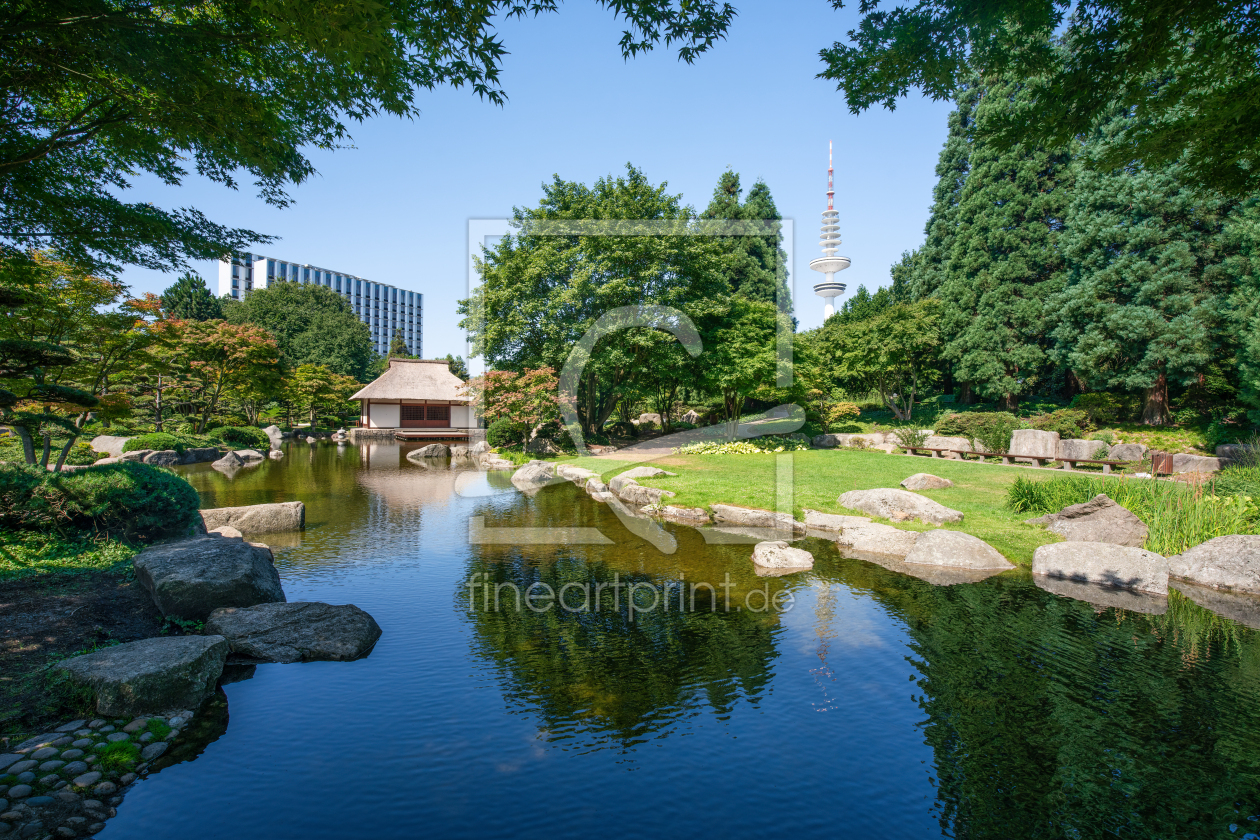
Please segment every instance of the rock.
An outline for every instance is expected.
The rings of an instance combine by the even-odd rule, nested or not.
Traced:
[[[57,770],[66,764],[68,762],[56,759],[42,762],[39,767],[39,772],[48,773]]]
[[[848,491],[839,497],[838,502],[841,506],[879,517],[891,518],[892,514],[898,512],[905,514],[910,518],[936,525],[962,521],[964,517],[963,513],[946,507],[924,496],[904,490],[888,488]]]
[[[277,448],[282,444],[284,437],[283,433],[278,426],[273,424],[263,429],[263,432],[269,437],[270,445],[273,449]]]
[[[666,505],[659,510],[659,515],[668,520],[686,524],[708,524],[711,520],[707,511],[702,508],[694,508]]]
[[[84,748],[91,745],[93,743],[91,739],[86,737],[75,741],[71,744],[76,748]]]
[[[1106,459],[1110,449],[1105,442],[1095,440],[1073,439],[1062,439],[1058,442],[1056,457],[1062,459],[1091,460],[1101,460]]]
[[[682,422],[698,426],[702,418],[695,410],[690,410],[681,416],[680,420]]]
[[[1098,542],[1140,548],[1144,545],[1149,529],[1139,518],[1103,494],[1099,494],[1088,502],[1069,506],[1058,512],[1027,520],[1025,524],[1037,524],[1046,526],[1047,530],[1061,535],[1069,542]]]
[[[14,764],[8,769],[7,773],[15,775],[19,775],[35,768],[39,762],[35,760],[27,759]]]
[[[590,496],[597,497],[602,494],[611,495],[606,484],[595,478],[591,478],[586,485],[586,490]]]
[[[469,447],[466,445],[452,445],[450,448],[451,459],[465,459],[469,457]]]
[[[562,480],[555,477],[553,465],[539,461],[532,461],[513,472],[511,480],[515,488],[528,495],[532,495],[542,488]]]
[[[1260,595],[1234,591],[1216,589],[1179,580],[1174,587],[1185,596],[1200,606],[1253,629],[1260,629]]]
[[[917,473],[901,481],[901,486],[907,490],[926,490],[947,488],[953,486],[953,481],[938,477],[934,475],[923,473]]]
[[[104,435],[100,435],[93,438],[90,443],[91,448],[96,452],[104,453],[115,458],[119,458],[123,453],[123,447],[130,437]]]
[[[103,775],[98,771],[94,771],[82,775],[73,779],[71,783],[78,787],[87,787],[98,782]]]
[[[180,464],[189,464],[211,462],[217,460],[220,456],[220,450],[216,447],[193,447],[186,449],[181,457]]]
[[[284,458],[284,452],[279,449],[271,449],[268,454],[268,458],[272,460],[280,460]]]
[[[71,761],[80,758],[85,752],[81,749],[76,748],[67,750],[61,753],[60,759],[61,758],[67,761]]]
[[[805,570],[813,568],[814,558],[811,553],[802,549],[792,548],[786,541],[768,541],[756,543],[752,553],[752,559],[755,565],[762,568],[778,570],[782,569]]]
[[[789,533],[805,533],[805,524],[797,521],[788,513],[782,513],[722,504],[712,504],[711,508],[715,522],[746,526],[779,530]]]
[[[212,463],[212,466],[219,469],[232,469],[237,468],[243,465],[244,461],[239,455],[234,452],[229,451],[227,454]]]
[[[303,530],[305,522],[305,505],[300,501],[278,503],[268,503],[244,506],[207,509],[201,511],[202,519],[208,531],[225,526],[229,526],[243,533],[266,533]]]
[[[118,787],[115,783],[106,781],[98,784],[93,788],[93,794],[100,796],[107,795],[111,795],[117,792]]]
[[[904,558],[906,563],[920,565],[931,565],[965,569],[986,570],[994,569],[1003,570],[1014,568],[998,551],[982,540],[966,533],[944,530],[933,530],[918,534],[913,547]]]
[[[870,518],[835,514],[828,514],[809,509],[804,509],[806,530],[838,533],[845,528],[857,527],[863,525],[870,524]]]
[[[66,732],[72,733],[83,728],[86,724],[86,720],[75,720],[57,727],[54,731],[57,732],[68,733]]]
[[[1260,535],[1226,535],[1209,540],[1169,559],[1169,574],[1177,579],[1186,580],[1201,586],[1256,594],[1260,594]]]
[[[562,478],[571,482],[580,487],[585,487],[588,481],[593,478],[598,478],[600,474],[594,471],[581,467],[570,464],[560,464],[555,467],[555,473],[557,477]]]
[[[676,476],[677,474],[653,467],[647,466],[639,466],[618,474],[608,482],[611,492],[618,494],[623,483],[629,481],[633,481],[637,483],[637,479]]]
[[[1038,465],[1043,461],[1057,458],[1060,437],[1058,432],[1046,431],[1031,429],[1017,429],[1012,434],[1008,452],[1015,460],[1030,461]]]
[[[441,443],[433,443],[408,452],[407,459],[413,461],[425,459],[444,458],[451,456],[449,447]]]
[[[264,460],[264,455],[256,450],[250,449],[243,449],[241,450],[235,450],[235,454],[244,462],[259,461]]]
[[[922,446],[927,448],[942,449],[966,452],[973,452],[977,450],[966,437],[956,436],[946,436],[930,435],[924,441]],[[957,459],[962,457],[951,452],[931,452],[932,457],[942,457]]]
[[[1145,459],[1149,448],[1143,444],[1126,444],[1122,443],[1111,446],[1108,452],[1107,459],[1131,462],[1139,462]]]
[[[1173,457],[1173,474],[1181,474],[1190,472],[1203,473],[1211,473],[1220,470],[1223,466],[1220,458],[1215,457],[1201,456],[1183,453],[1175,453]]]
[[[206,631],[227,638],[232,653],[262,660],[287,663],[318,660],[349,661],[361,658],[369,654],[382,633],[380,627],[369,614],[353,605],[332,605],[316,602],[279,603],[243,608],[215,609],[206,624]]]
[[[918,536],[916,532],[903,530],[887,525],[875,523],[867,523],[852,527],[844,527],[837,538],[837,546],[843,556],[859,559],[888,558],[903,560],[913,548]]]
[[[663,498],[676,496],[674,492],[656,488],[645,487],[632,480],[622,482],[620,492],[616,494],[622,501],[640,506],[659,505]]]
[[[119,457],[107,457],[98,460],[93,463],[92,466],[100,466],[124,462],[123,459]]]
[[[5,754],[0,754],[0,775],[8,772],[8,768],[24,758],[21,754],[13,753],[7,753]]]
[[[317,438],[309,435],[304,439],[308,443],[315,443],[317,442]]]
[[[21,784],[10,787],[7,796],[11,799],[23,799],[30,796],[33,791],[32,787],[27,784]]]
[[[64,671],[73,682],[90,688],[95,695],[97,710],[104,714],[135,715],[198,704],[213,692],[229,650],[228,641],[221,636],[184,636],[151,638],[108,648],[60,662],[55,667]]]
[[[144,747],[141,751],[141,759],[146,762],[150,762],[158,758],[165,753],[169,746],[168,742],[155,742]]]
[[[1168,581],[1168,561],[1161,556],[1142,549],[1099,542],[1065,542],[1040,546],[1035,550],[1032,569],[1033,574],[1163,595],[1167,595]]]
[[[482,440],[474,443],[469,447],[469,454],[475,457],[475,456],[489,453],[491,448],[486,440]]]
[[[192,620],[204,620],[215,608],[233,606],[241,607],[270,602],[283,602],[285,598],[269,547],[214,535],[205,535],[151,547],[133,558],[138,580],[151,595],[163,615]]]
[[[525,447],[525,451],[532,454],[549,455],[558,455],[562,454],[563,450],[548,438],[533,438]]]
[[[94,730],[98,730],[106,725],[106,721],[99,719],[97,719],[92,721],[88,724],[88,728]]]
[[[644,413],[639,416],[638,421],[639,425],[646,424],[650,424],[659,427],[663,426],[663,422],[660,414],[654,413]]]
[[[88,771],[89,765],[83,761],[72,761],[63,768],[63,773],[70,775],[78,775]]]
[[[215,534],[223,537],[243,539],[243,534],[238,529],[225,525],[207,531],[208,534]]]
[[[112,743],[130,740],[130,736],[126,733],[122,732],[115,732],[108,735],[106,739],[107,741]]]
[[[492,456],[483,456],[479,461],[479,465],[483,470],[490,471],[500,471],[515,470],[517,466],[509,460]]]
[[[137,450],[125,452],[120,456],[118,456],[122,461],[133,462],[143,462],[144,458],[153,452],[153,450],[145,449]]]
[[[1240,444],[1221,444],[1216,447],[1215,454],[1222,462],[1227,461],[1234,462],[1253,459],[1260,455],[1257,451],[1257,447]]]
[[[59,751],[53,747],[46,747],[35,751],[29,755],[31,759],[37,762],[46,760],[57,755]]]

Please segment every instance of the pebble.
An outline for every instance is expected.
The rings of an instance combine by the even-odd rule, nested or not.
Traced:
[[[86,762],[80,761],[76,761],[68,764],[63,768],[62,772],[72,776],[78,776],[88,771],[89,766]]]
[[[18,775],[17,780],[22,784],[31,784],[36,778],[34,772],[28,771]]]
[[[77,731],[73,733],[75,737],[82,738],[87,737],[93,734],[92,730],[84,728]]]
[[[128,741],[131,737],[127,734],[122,732],[114,732],[107,736],[107,741],[112,742]]]
[[[0,820],[9,821],[14,821],[20,819],[22,815],[21,811],[14,810],[0,813]]]
[[[116,727],[111,725],[102,725],[98,731],[102,733],[109,733],[115,731]]]
[[[121,786],[127,786],[131,784],[136,780],[137,776],[135,773],[127,773],[120,777],[119,782]]]
[[[93,793],[100,795],[108,795],[116,793],[118,789],[117,785],[115,783],[106,781],[107,782],[102,782],[93,788]]]
[[[24,757],[20,754],[14,753],[10,753],[0,755],[0,773],[5,772],[9,766],[19,761]]]
[[[81,749],[90,746],[94,743],[92,739],[88,738],[83,738],[73,742],[72,747]]]
[[[53,797],[47,796],[32,796],[25,803],[30,806],[41,806],[55,804]]]
[[[82,825],[87,823],[87,819],[83,817],[79,816],[72,816],[65,820],[66,824],[71,825]]]
[[[74,829],[67,826],[60,826],[56,831],[57,836],[65,838],[73,838],[77,836],[77,833]]]
[[[62,791],[57,794],[58,798],[67,803],[74,803],[80,801],[79,795],[69,791]]]
[[[8,793],[9,797],[13,799],[24,799],[30,796],[32,792],[32,788],[26,784],[20,784],[11,787]]]
[[[93,799],[83,800],[83,807],[96,810],[103,810],[105,806],[103,802]]]
[[[86,720],[75,720],[56,728],[56,732],[69,732],[80,729],[86,724]]]
[[[176,728],[183,725],[187,718],[182,715],[178,715],[171,718],[168,722],[172,728]]]
[[[141,752],[141,757],[143,761],[150,762],[161,756],[168,748],[169,744],[166,742],[155,742],[144,747]]]
[[[70,743],[74,740],[74,736],[70,735],[64,735],[61,737],[56,739],[51,742],[51,746],[63,746]]]
[[[104,830],[105,826],[103,822],[94,823],[89,826],[88,830],[92,833],[96,833]]]
[[[83,774],[73,779],[73,784],[80,787],[86,787],[95,783],[101,778],[102,773],[93,771],[88,773]]]
[[[39,778],[39,784],[45,787],[48,787],[60,781],[60,777],[54,773],[49,774]]]
[[[98,729],[105,725],[105,721],[100,719],[91,721],[88,725],[88,728],[94,730]]]
[[[139,718],[123,727],[123,732],[132,733],[144,728],[148,723],[147,719]]]
[[[39,770],[45,772],[50,772],[56,770],[65,765],[65,761],[57,759],[46,761],[39,765]]]
[[[31,769],[37,766],[38,762],[30,759],[14,763],[7,772],[11,774],[16,775]]]
[[[82,749],[73,749],[64,751],[60,756],[62,760],[70,761],[83,757],[84,753]]]
[[[98,757],[93,754],[84,757],[83,761],[89,764],[93,764],[98,761]]]
[[[139,738],[138,740],[143,743],[149,742],[154,739],[155,735],[151,732],[144,732]]]
[[[167,734],[165,740],[169,741],[173,741],[178,737],[180,733],[179,729],[172,728]]]
[[[53,790],[60,790],[65,787],[69,784],[64,780],[58,780],[53,786]]]

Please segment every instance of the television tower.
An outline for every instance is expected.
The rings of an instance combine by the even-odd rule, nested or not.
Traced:
[[[845,284],[834,281],[834,274],[851,266],[849,258],[835,255],[841,241],[839,233],[838,212],[834,208],[834,171],[832,161],[832,145],[829,140],[829,157],[827,203],[827,210],[822,213],[821,238],[820,242],[824,256],[810,261],[811,269],[825,274],[825,280],[813,286],[815,293],[825,299],[824,321],[835,313],[834,299],[845,292]]]

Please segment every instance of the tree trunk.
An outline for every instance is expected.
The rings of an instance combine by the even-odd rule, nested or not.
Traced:
[[[71,437],[67,444],[62,448],[58,457],[53,472],[60,472],[71,448],[72,448],[78,437]]]
[[[1019,402],[1019,396],[1012,394],[1007,394],[1003,396],[1002,403],[1003,410],[1014,413],[1018,410]]]
[[[154,406],[155,412],[155,430],[159,433],[163,432],[163,416],[162,393],[163,388],[162,381],[162,377],[159,373],[157,377],[157,384],[154,391],[155,397],[155,402]]]
[[[960,389],[958,401],[960,404],[971,405],[977,403],[977,398],[973,391],[971,383],[963,382]]]
[[[28,465],[35,465],[36,459],[33,442],[28,430],[20,426],[14,426],[13,430],[17,433],[22,444],[25,463]]]
[[[1161,426],[1169,424],[1171,420],[1168,402],[1168,387],[1166,375],[1162,371],[1153,386],[1146,391],[1141,421],[1145,425]]]
[[[43,440],[42,455],[39,464],[40,468],[47,469],[51,451],[51,434],[43,434]]]

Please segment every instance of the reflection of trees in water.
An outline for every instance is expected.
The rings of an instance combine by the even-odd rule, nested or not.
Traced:
[[[867,590],[906,621],[915,653],[925,738],[935,752],[940,823],[949,836],[974,838],[1051,837],[1157,837],[1229,836],[1228,824],[1242,825],[1238,837],[1257,826],[1246,817],[1260,813],[1260,642],[1255,633],[1222,624],[1186,600],[1161,617],[1106,609],[1040,592],[1026,578],[1006,577],[975,585],[936,587],[856,561],[842,561],[841,578],[850,586]]]

